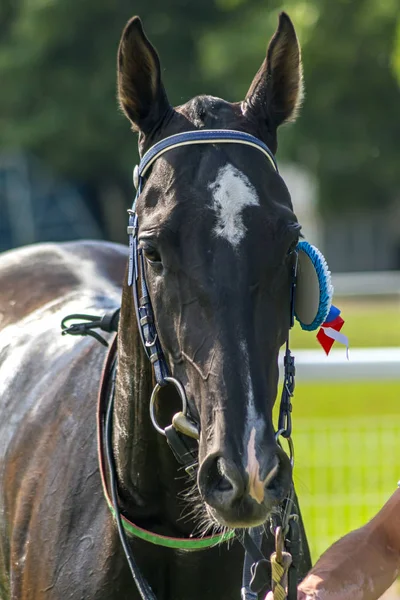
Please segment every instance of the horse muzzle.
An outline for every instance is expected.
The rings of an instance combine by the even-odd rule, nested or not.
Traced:
[[[248,461],[244,466],[241,461],[228,458],[223,452],[214,452],[208,455],[201,464],[198,475],[198,484],[201,495],[208,508],[211,515],[219,524],[233,528],[244,528],[257,526],[265,522],[273,508],[283,500],[289,489],[291,481],[291,465],[287,456],[279,446],[275,447],[262,455],[261,462]]]

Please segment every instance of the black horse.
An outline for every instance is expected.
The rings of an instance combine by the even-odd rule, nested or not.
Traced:
[[[121,511],[143,531],[189,540],[220,527],[241,529],[262,525],[287,495],[292,475],[289,460],[276,441],[272,417],[278,382],[277,352],[287,339],[290,322],[290,298],[293,249],[299,240],[299,228],[286,185],[263,153],[244,145],[211,143],[171,149],[156,160],[148,172],[136,207],[139,219],[138,239],[158,333],[171,374],[184,385],[191,417],[200,429],[197,481],[194,486],[149,418],[149,401],[154,385],[152,368],[140,339],[132,293],[125,273],[127,250],[114,244],[84,242],[30,247],[3,254],[0,271],[0,596],[2,600],[131,600],[139,597],[129,571],[112,515],[103,493],[97,457],[96,404],[105,356],[105,348],[91,338],[60,337],[58,324],[67,313],[100,313],[121,306],[118,336],[112,441]],[[278,28],[269,45],[267,55],[243,102],[233,104],[212,96],[200,96],[175,109],[170,106],[162,83],[158,55],[144,34],[140,20],[134,17],[124,29],[118,55],[118,88],[121,107],[138,133],[141,155],[158,141],[176,133],[206,129],[234,130],[251,134],[277,152],[277,126],[294,118],[301,99],[302,80],[300,50],[293,26],[287,15],[281,14]],[[159,600],[234,599],[240,596],[243,549],[236,540],[197,552],[166,548],[129,536],[131,550]],[[165,427],[179,407],[174,386],[165,386],[157,398],[157,420]],[[300,575],[304,575],[311,563],[304,539]],[[272,537],[265,536],[264,552],[272,552]]]

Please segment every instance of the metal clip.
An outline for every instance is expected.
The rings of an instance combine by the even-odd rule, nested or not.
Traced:
[[[293,441],[291,437],[286,437],[286,431],[285,429],[281,429],[276,432],[275,437],[275,438],[277,442],[279,441],[279,437],[284,437],[287,441],[289,448],[289,458],[292,469],[294,466],[294,457],[295,459],[294,450],[294,446]]]
[[[179,431],[183,434],[194,439],[198,440],[200,436],[198,428],[196,424],[191,420],[181,411],[175,414],[172,419],[172,425]]]
[[[198,464],[197,462],[193,462],[193,463],[185,467],[185,471],[188,475],[190,477],[193,479],[196,479],[197,475]]]
[[[276,558],[279,563],[283,562],[282,561],[282,554],[284,550],[284,542],[282,528],[281,526],[278,526],[275,531],[275,546]]]
[[[157,341],[158,337],[157,333],[155,333],[154,336],[153,340],[149,341],[146,340],[145,343],[146,348],[150,348],[154,347]],[[142,322],[142,319],[141,320]]]

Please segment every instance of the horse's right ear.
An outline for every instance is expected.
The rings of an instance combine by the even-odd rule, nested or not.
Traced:
[[[252,83],[246,97],[244,108],[257,119],[264,121],[273,131],[284,122],[295,120],[302,100],[303,90],[301,52],[293,24],[287,14],[282,12],[279,18],[279,25],[268,47],[266,58],[261,66]]]
[[[132,124],[134,129],[145,133],[149,132],[160,122],[171,107],[168,101],[161,79],[160,62],[156,51],[145,35],[140,18],[134,16],[127,24],[122,35],[118,52],[118,95],[120,106]]]

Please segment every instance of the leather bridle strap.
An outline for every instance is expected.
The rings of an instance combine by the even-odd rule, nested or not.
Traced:
[[[167,137],[154,145],[143,156],[138,167],[138,176],[143,177],[147,171],[152,165],[156,159],[169,150],[175,149],[181,147],[196,144],[221,144],[230,143],[243,144],[261,151],[269,160],[276,171],[278,172],[278,168],[273,154],[266,144],[254,136],[245,132],[234,130],[210,130],[205,129],[184,132]]]
[[[114,381],[117,364],[117,337],[115,337],[111,345],[102,374],[98,400],[97,415],[97,443],[99,468],[104,496],[112,514],[116,518],[116,512],[120,513],[119,503],[115,504],[112,497],[110,483],[107,479],[106,466],[108,458],[106,450],[108,435],[112,427],[112,421],[109,419],[107,429],[107,417],[114,400]],[[235,536],[233,531],[209,536],[184,538],[177,538],[163,535],[146,530],[140,527],[125,516],[120,514],[122,526],[126,533],[137,538],[155,545],[177,550],[194,551],[210,548],[229,540]],[[112,447],[108,453],[112,453]]]

